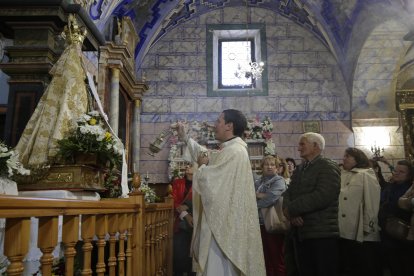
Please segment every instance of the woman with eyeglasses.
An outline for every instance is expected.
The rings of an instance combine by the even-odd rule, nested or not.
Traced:
[[[294,170],[296,169],[296,163],[294,159],[289,157],[287,158],[286,159],[286,160],[288,168],[289,174],[292,175]]]

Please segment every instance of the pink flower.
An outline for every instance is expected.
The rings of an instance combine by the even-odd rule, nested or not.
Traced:
[[[262,134],[263,138],[267,140],[271,139],[272,137],[272,133],[269,131],[264,131]]]

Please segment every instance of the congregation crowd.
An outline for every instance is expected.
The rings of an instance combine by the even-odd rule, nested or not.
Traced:
[[[322,276],[410,276],[414,275],[414,212],[414,168],[408,160],[398,161],[394,167],[384,158],[369,159],[361,149],[351,147],[344,150],[341,165],[323,156],[325,141],[322,135],[310,132],[301,135],[297,145],[301,160],[297,165],[294,159],[270,155],[264,156],[261,162],[261,175],[256,175],[241,164],[246,156],[236,143],[243,145],[242,134],[238,125],[245,126],[245,118],[235,110],[224,110],[216,123],[216,137],[224,145],[220,150],[208,152],[183,134],[182,126],[179,126],[180,139],[188,145],[190,161],[183,178],[173,179],[173,194],[176,212],[174,231],[173,266],[174,275],[234,275],[301,276],[305,275]],[[274,205],[279,201],[283,202],[283,214],[290,223],[290,230],[276,233],[266,230],[262,210]],[[389,167],[393,174],[386,180],[381,171],[381,163]],[[227,159],[226,150],[231,153]],[[254,205],[250,202],[253,197]]]

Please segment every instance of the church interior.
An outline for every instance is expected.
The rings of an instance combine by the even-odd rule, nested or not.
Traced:
[[[178,121],[188,122],[190,133],[208,145],[215,144],[209,128],[224,109],[238,109],[246,115],[252,127],[248,141],[253,170],[267,150],[284,158],[290,157],[301,163],[297,147],[299,136],[308,131],[321,133],[327,141],[324,155],[341,164],[345,148],[356,147],[362,150],[370,157],[385,157],[392,165],[403,158],[414,162],[414,49],[414,2],[409,0],[279,0],[265,1],[241,0],[175,1],[152,0],[43,0],[36,1],[2,0],[0,4],[0,140],[12,148],[17,145],[41,98],[54,81],[56,74],[50,73],[64,52],[67,45],[62,35],[72,15],[85,33],[78,52],[84,69],[88,74],[84,79],[88,91],[95,91],[97,96],[93,98],[90,93],[86,102],[97,110],[99,106],[107,115],[112,132],[124,143],[125,173],[145,180],[162,196],[166,194],[172,177],[182,172],[181,148],[169,131],[170,125]],[[223,82],[224,77],[222,41],[247,40],[252,35],[250,63],[246,68],[237,67],[229,73],[232,77],[241,72],[243,78],[249,74],[249,86],[237,85],[227,89]],[[253,77],[251,63],[261,62],[259,76]],[[388,177],[391,173],[388,166],[383,166],[383,174]],[[257,137],[254,129],[255,123],[262,126]],[[271,125],[270,132],[263,129],[265,122]],[[32,190],[22,184],[22,190]],[[71,70],[67,64],[62,70]],[[146,271],[143,275],[156,275]]]

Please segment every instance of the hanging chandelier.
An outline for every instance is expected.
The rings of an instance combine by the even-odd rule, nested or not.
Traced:
[[[238,62],[237,68],[235,72],[235,76],[240,79],[244,77],[244,78],[248,79],[251,78],[252,80],[259,79],[261,78],[263,70],[264,70],[264,62],[260,61],[253,61],[251,55],[252,54],[247,54],[247,58],[242,62]],[[247,53],[251,53],[251,40],[249,43],[249,16],[248,1],[246,0],[246,36],[245,34],[246,42],[246,51]]]
[[[242,66],[239,62],[237,69],[235,73],[236,78],[240,78],[244,77],[245,78],[260,79],[262,75],[262,73],[264,69],[264,62],[253,62],[251,61],[246,64]]]

